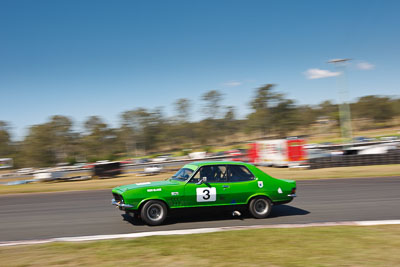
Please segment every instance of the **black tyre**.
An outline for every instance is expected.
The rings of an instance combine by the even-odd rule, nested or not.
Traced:
[[[253,217],[260,219],[262,218],[266,218],[270,213],[272,208],[272,204],[270,200],[268,198],[264,197],[256,197],[251,200],[249,204],[249,211]]]
[[[155,200],[151,200],[147,202],[146,202],[142,208],[140,213],[141,217],[141,218],[146,224],[151,225],[161,225],[167,216],[167,208],[165,204],[161,201]]]

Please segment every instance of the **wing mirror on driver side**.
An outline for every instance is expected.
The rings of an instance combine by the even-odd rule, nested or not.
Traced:
[[[201,178],[200,178],[198,182],[195,184],[200,185],[204,183],[207,183],[207,177],[203,177]]]

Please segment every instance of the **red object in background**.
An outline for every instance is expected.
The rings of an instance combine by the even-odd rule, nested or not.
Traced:
[[[305,139],[298,139],[295,138],[291,139],[282,139],[272,140],[258,141],[254,143],[249,144],[250,147],[247,151],[247,157],[250,163],[259,164],[265,164],[273,166],[288,166],[291,164],[298,164],[302,162],[306,161],[307,157],[306,150],[304,147],[305,143]]]
[[[305,140],[303,139],[295,139],[291,140],[288,140],[287,143],[287,153],[288,161],[291,162],[295,162],[302,161],[306,159],[306,155],[304,147],[305,143]]]
[[[120,161],[121,164],[132,164],[133,162],[133,160],[131,159],[128,159]]]
[[[84,166],[82,167],[88,169],[94,168],[95,164],[96,163],[89,163]]]
[[[243,154],[240,150],[234,149],[235,150],[226,151],[226,154],[231,157],[233,157],[228,159],[230,161],[244,161]]]
[[[252,143],[251,142],[250,147],[247,152],[247,155],[250,163],[257,163],[259,156],[258,151],[258,147],[257,143]]]

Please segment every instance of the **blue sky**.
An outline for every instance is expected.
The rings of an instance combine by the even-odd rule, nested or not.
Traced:
[[[276,89],[301,104],[315,104],[327,99],[337,99],[335,69],[325,62],[333,58],[353,58],[352,62],[347,68],[349,96],[352,100],[364,95],[377,94],[399,96],[400,28],[400,1],[204,1],[84,1],[25,1],[0,1],[0,119],[10,123],[15,136],[21,139],[30,125],[44,123],[50,116],[58,114],[70,116],[78,126],[90,115],[99,115],[112,126],[118,126],[120,112],[140,107],[152,108],[164,105],[166,115],[173,115],[172,103],[179,98],[188,98],[192,100],[194,114],[193,119],[201,119],[201,95],[207,91],[217,89],[224,94],[224,105],[236,106],[238,115],[244,117],[249,111],[248,104],[256,88],[267,83],[277,84]],[[319,79],[310,79],[309,73],[320,74]]]

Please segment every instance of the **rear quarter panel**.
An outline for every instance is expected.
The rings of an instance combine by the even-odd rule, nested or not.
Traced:
[[[267,174],[254,166],[249,167],[250,171],[254,174],[258,182],[262,182],[263,187],[256,191],[255,191],[253,195],[249,197],[248,201],[255,196],[259,196],[262,195],[266,196],[271,199],[272,202],[277,202],[286,201],[292,198],[287,196],[290,194],[293,187],[296,187],[296,182],[291,180],[283,180],[271,177]]]

